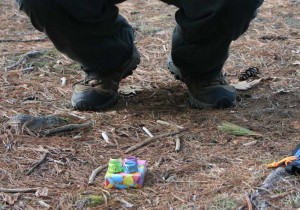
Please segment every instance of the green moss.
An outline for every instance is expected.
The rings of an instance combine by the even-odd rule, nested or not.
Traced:
[[[90,195],[88,196],[89,200],[88,205],[86,206],[90,207],[94,207],[100,205],[104,203],[104,199],[103,196],[95,195]]]
[[[238,205],[238,203],[235,199],[229,198],[219,198],[221,199],[217,199],[214,203],[214,205],[210,208],[208,209],[213,210],[230,210],[237,209]]]
[[[103,197],[104,196],[94,195],[80,195],[78,199],[77,198],[75,205],[77,210],[78,209],[85,209],[87,207],[96,207],[102,205],[105,201]]]

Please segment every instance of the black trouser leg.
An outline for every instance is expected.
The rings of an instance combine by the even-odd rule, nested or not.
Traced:
[[[74,60],[78,61],[84,68],[85,71],[97,72],[101,75],[105,75],[119,70],[124,63],[131,55],[133,47],[133,31],[131,27],[124,18],[118,15],[118,9],[114,4],[124,0],[114,0],[110,1],[102,0],[91,0],[87,1],[77,0],[18,0],[22,10],[26,12],[37,29],[46,33],[59,51],[64,53]],[[231,41],[239,37],[247,28],[262,0],[174,0],[162,0],[180,8],[176,14],[176,20],[178,24],[174,31],[172,42],[172,57],[175,64],[181,69],[183,74],[194,75],[198,75],[204,78],[211,76],[220,72],[228,56],[228,51]]]
[[[177,6],[179,9],[176,13],[176,20],[178,25],[175,28],[172,40],[172,57],[173,61],[181,70],[183,75],[194,75],[204,79],[209,79],[209,77],[213,77],[217,74],[219,74],[228,56],[228,51],[231,41],[236,39],[247,30],[250,22],[255,16],[257,8],[261,5],[263,0],[187,0],[161,0],[167,3]]]
[[[134,36],[132,28],[122,16],[118,15],[118,8],[113,4],[123,0],[105,1],[107,0],[87,0],[89,1],[80,0],[17,0],[21,10],[25,12],[30,18],[33,25],[40,31],[45,32],[57,49],[72,59],[78,62],[84,67],[83,70],[87,72],[96,72],[100,75],[106,75],[121,70],[122,65],[129,59],[132,53]]]

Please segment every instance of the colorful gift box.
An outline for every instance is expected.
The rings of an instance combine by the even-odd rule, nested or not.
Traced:
[[[132,161],[128,164],[130,167],[126,168],[126,161],[122,164],[123,168],[123,172],[112,172],[115,167],[115,165],[111,166],[109,162],[109,167],[105,176],[105,183],[104,183],[106,188],[115,189],[139,188],[143,188],[142,187],[147,170],[147,164],[146,160],[136,160],[137,162],[137,172],[131,173],[126,173],[127,170],[132,170],[131,165],[132,165]],[[115,158],[113,161],[115,162]],[[122,163],[122,159],[120,162]]]

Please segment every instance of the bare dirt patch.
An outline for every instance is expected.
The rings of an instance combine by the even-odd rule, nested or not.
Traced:
[[[0,4],[0,88],[0,137],[3,143],[0,149],[0,188],[47,188],[48,192],[38,196],[33,193],[21,193],[13,196],[9,193],[0,193],[0,209],[28,209],[47,208],[41,201],[45,202],[53,209],[75,209],[83,195],[103,195],[103,204],[92,208],[97,209],[121,209],[124,204],[121,199],[133,204],[133,209],[237,209],[246,205],[245,197],[263,182],[270,171],[265,164],[289,155],[291,150],[300,142],[299,118],[300,114],[300,67],[299,3],[290,1],[266,1],[247,33],[232,44],[231,55],[224,68],[228,81],[237,82],[239,72],[251,66],[259,67],[262,82],[251,90],[238,92],[239,103],[236,108],[221,110],[196,110],[189,107],[187,100],[186,88],[168,73],[165,65],[167,56],[171,49],[170,40],[175,23],[174,18],[175,7],[166,5],[156,0],[139,1],[131,0],[120,5],[120,11],[132,24],[136,30],[136,44],[142,56],[142,62],[133,75],[122,81],[118,106],[113,109],[99,113],[73,111],[70,106],[70,99],[72,92],[72,84],[82,78],[79,66],[56,51],[44,35],[34,30],[25,15],[18,11],[14,1],[2,0]],[[175,152],[175,137],[167,137],[137,150],[133,154],[148,161],[149,169],[144,186],[141,190],[106,190],[103,186],[104,170],[96,177],[95,185],[89,186],[88,181],[91,172],[100,165],[106,164],[110,157],[124,157],[126,149],[148,137],[141,127],[146,127],[155,135],[178,130],[176,126],[158,124],[157,120],[166,121],[189,129],[180,136],[182,145],[179,153]],[[16,133],[7,123],[8,119],[17,114],[29,114],[35,116],[54,114],[68,119],[70,123],[82,123],[92,120],[96,123],[92,128],[48,137],[43,137],[27,132]],[[273,195],[282,194],[279,199],[269,199],[270,209],[293,209],[300,208],[299,178],[290,177],[287,183],[279,183],[278,189],[269,193]],[[217,128],[223,122],[230,122],[262,134],[263,138],[237,137],[222,132]],[[41,158],[45,151],[49,152],[47,159],[27,177],[24,172],[29,169]],[[24,54],[33,51],[42,52],[30,57],[5,72],[5,67],[13,66]],[[100,135],[103,131],[107,132],[114,146],[107,144]],[[61,77],[66,77],[66,85],[61,85]],[[244,145],[257,139],[257,144]]]

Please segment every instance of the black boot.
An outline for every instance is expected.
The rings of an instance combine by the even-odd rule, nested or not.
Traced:
[[[112,106],[117,103],[118,98],[118,94],[119,82],[124,78],[132,74],[132,71],[137,68],[140,61],[140,56],[136,48],[134,46],[133,53],[131,59],[127,61],[121,71],[112,73],[112,74],[105,76],[100,76],[96,73],[91,72],[87,73],[85,80],[74,84],[73,89],[73,95],[71,101],[72,105],[76,110],[85,111],[100,111],[108,108]]]
[[[187,76],[183,76],[180,71],[180,69],[176,66],[174,64],[171,57],[169,57],[167,62],[170,72],[175,75],[175,78],[185,83],[188,89],[189,99],[190,103],[192,107],[200,109],[207,108],[223,108],[235,106],[236,102],[236,91],[234,87],[228,85],[224,78],[222,73],[221,73],[214,77],[208,80],[205,80],[197,77]]]

